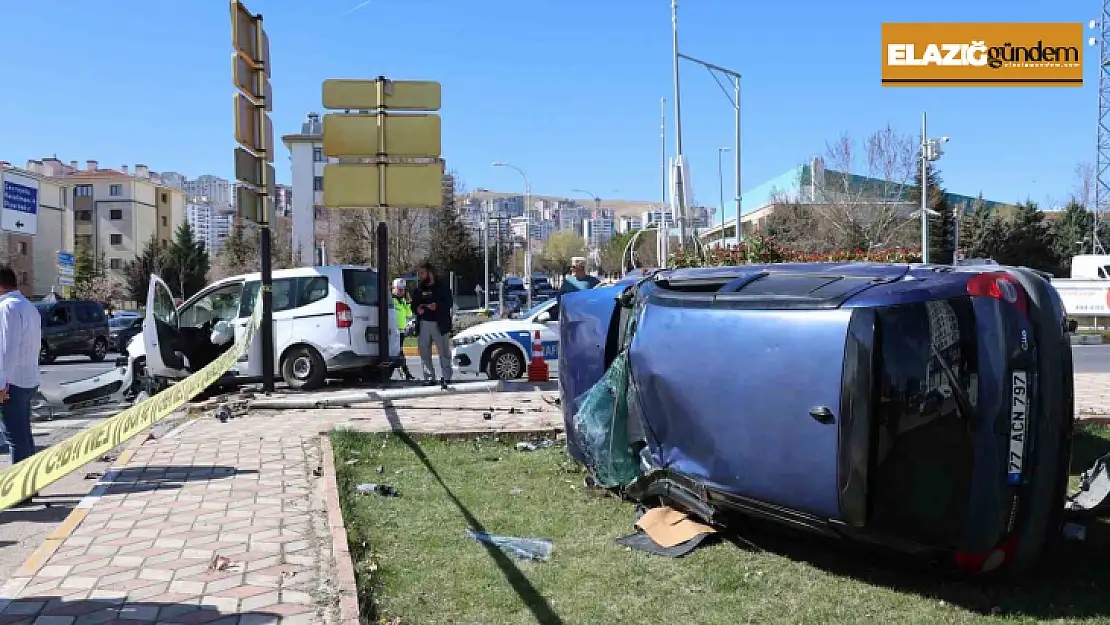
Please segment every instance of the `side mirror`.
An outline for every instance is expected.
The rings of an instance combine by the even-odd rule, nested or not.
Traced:
[[[1078,321],[1075,319],[1068,319],[1066,327],[1069,333],[1075,333],[1078,328]]]
[[[551,321],[550,313],[545,311],[539,314],[535,319],[536,323],[545,324]]]

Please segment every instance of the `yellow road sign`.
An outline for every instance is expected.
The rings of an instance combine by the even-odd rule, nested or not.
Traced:
[[[269,72],[270,58],[268,37],[262,28],[262,16],[250,13],[244,5],[237,0],[231,0],[232,41],[234,49],[246,59],[252,67]]]
[[[323,150],[325,155],[331,157],[365,157],[383,154],[393,156],[437,158],[441,153],[441,118],[437,115],[416,115],[326,114],[323,120]],[[381,132],[384,127],[384,138]]]
[[[438,111],[441,106],[441,83],[430,81],[394,81],[386,80],[382,88],[384,95],[384,103],[379,102],[379,79],[369,80],[345,79],[328,79],[323,82],[322,99],[324,108],[329,109],[354,110],[372,110],[384,105],[384,109],[403,111]]]
[[[242,184],[236,185],[235,200],[236,215],[241,219],[255,223],[269,223],[273,205],[271,197],[262,195],[253,188]]]
[[[249,150],[264,157],[267,162],[274,162],[274,138],[272,121],[262,108],[252,103],[248,97],[238,92],[235,96],[235,136],[238,143]]]
[[[268,75],[247,61],[245,57],[238,53],[233,53],[232,58],[233,83],[241,92],[248,96],[256,103],[264,105],[265,110],[272,111],[272,88]]]
[[[443,198],[442,190],[444,167],[442,162],[423,164],[327,164],[324,168],[324,206],[331,208],[359,208],[383,206],[418,208],[433,208],[442,206]],[[379,166],[385,169],[385,194],[381,193]]]
[[[276,174],[273,165],[264,164],[264,160],[242,148],[235,148],[235,171],[237,180],[257,188],[263,186],[263,171],[265,171],[265,182],[270,189],[269,194],[273,196],[273,188]]]

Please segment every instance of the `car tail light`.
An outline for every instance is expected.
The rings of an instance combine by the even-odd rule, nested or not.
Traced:
[[[336,324],[337,328],[350,328],[353,323],[353,314],[351,308],[346,304],[342,302],[336,302]]]
[[[987,553],[956,553],[954,557],[956,566],[963,571],[974,574],[982,574],[991,572],[998,569],[1008,562],[1016,548],[1019,536],[1015,535]]]
[[[969,295],[974,296],[988,297],[1004,301],[1016,307],[1024,314],[1028,314],[1028,301],[1024,289],[1015,278],[1004,272],[985,272],[977,275],[968,282],[967,289]]]

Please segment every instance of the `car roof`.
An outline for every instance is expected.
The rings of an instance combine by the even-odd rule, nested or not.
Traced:
[[[328,265],[322,266],[299,267],[272,271],[272,279],[316,276],[321,275],[333,276],[347,269],[372,272],[376,274],[376,270],[370,267],[355,265]],[[261,280],[261,272],[232,276],[215,281],[207,286],[211,286],[239,281],[252,281]]]

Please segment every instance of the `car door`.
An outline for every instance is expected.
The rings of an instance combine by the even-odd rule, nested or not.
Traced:
[[[188,375],[180,350],[179,343],[181,337],[178,324],[178,317],[174,296],[166,283],[152,274],[146,302],[146,313],[141,332],[146,353],[146,367],[149,375],[178,379]]]
[[[546,310],[547,318],[540,325],[541,338],[543,343],[543,347],[544,359],[548,364],[552,377],[558,375],[559,349],[559,342],[560,338],[559,329],[559,305],[557,302]]]

